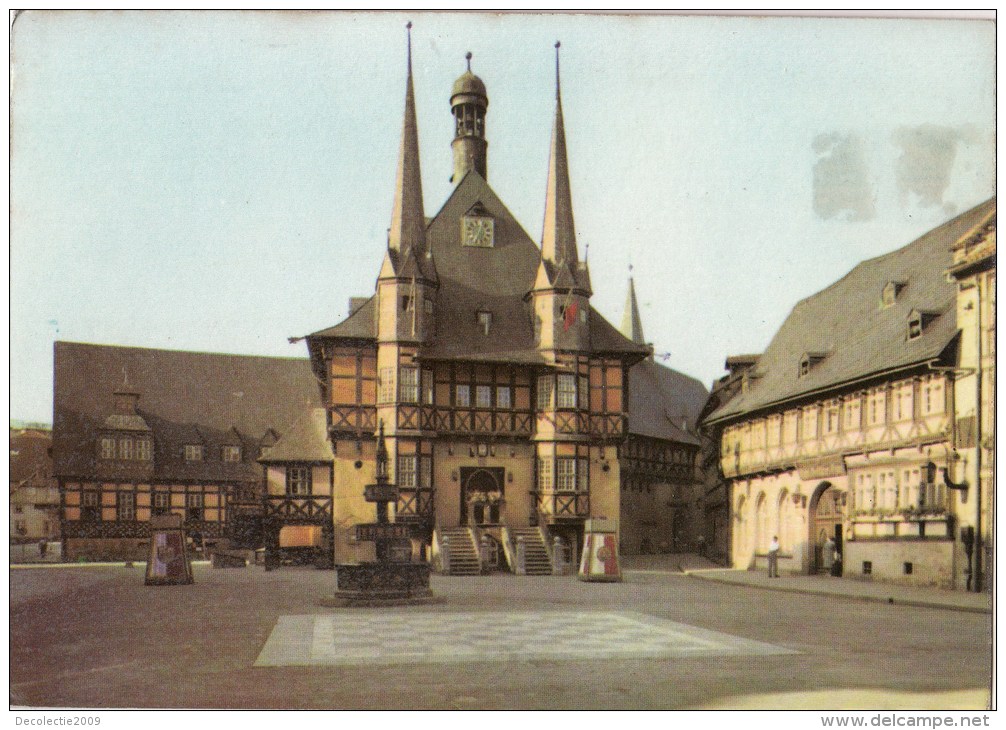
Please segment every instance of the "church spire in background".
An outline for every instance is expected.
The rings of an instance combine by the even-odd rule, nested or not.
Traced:
[[[647,344],[644,337],[639,310],[634,287],[634,281],[631,275],[631,264],[630,266],[630,272],[628,292],[620,330],[625,337],[637,344],[643,345]]]

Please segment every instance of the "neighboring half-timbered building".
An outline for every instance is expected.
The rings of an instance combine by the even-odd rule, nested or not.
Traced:
[[[150,516],[167,513],[181,514],[188,534],[198,543],[226,538],[239,545],[256,548],[262,541],[263,468],[256,460],[309,407],[317,404],[318,388],[305,360],[209,354],[59,342],[55,346],[55,378],[53,444],[54,472],[59,484],[62,540],[66,559],[145,559]]]
[[[816,572],[827,568],[837,547],[845,577],[974,590],[987,586],[993,486],[988,464],[993,454],[990,390],[994,371],[994,267],[996,204],[994,199],[961,214],[900,249],[860,263],[839,281],[797,304],[764,353],[756,357],[727,359],[736,387],[724,388],[704,423],[719,439],[720,470],[729,487],[732,506],[732,561],[741,568],[764,562],[773,535],[781,542],[780,566],[792,572]]]
[[[651,355],[629,369],[628,436],[620,451],[621,483],[621,549],[626,553],[682,552],[704,549],[698,542],[704,523],[704,494],[700,453],[703,442],[698,433],[697,422],[709,393],[702,383],[659,363]],[[640,345],[646,345],[633,282],[631,278],[621,330],[627,338]]]

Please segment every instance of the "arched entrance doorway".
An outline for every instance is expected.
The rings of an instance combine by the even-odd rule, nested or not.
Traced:
[[[461,468],[461,479],[462,483],[460,511],[460,524],[475,526],[500,524],[504,492],[504,467],[485,467],[483,468]]]
[[[825,571],[824,547],[829,537],[835,542],[836,548],[841,554],[842,548],[845,494],[828,482],[823,482],[817,487],[811,501],[809,524],[809,542],[812,547],[810,573]]]

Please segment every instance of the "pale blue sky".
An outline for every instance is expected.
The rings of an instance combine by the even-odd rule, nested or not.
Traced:
[[[412,19],[416,92],[426,213],[434,215],[450,192],[452,120],[447,99],[468,51],[488,90],[489,181],[534,240],[540,240],[554,95],[553,42],[562,40],[563,99],[579,248],[589,243],[595,307],[617,325],[621,318],[631,260],[646,334],[670,365],[710,384],[728,354],[762,351],[795,302],[843,276],[856,262],[896,248],[994,194],[994,25],[988,21],[783,19],[390,13],[27,12],[12,29],[11,417],[51,421],[52,343],[55,339],[176,349],[300,356],[307,350],[286,340],[341,321],[348,296],[372,294],[390,216],[404,93],[404,23]]]

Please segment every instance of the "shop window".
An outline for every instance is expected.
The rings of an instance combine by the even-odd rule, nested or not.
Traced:
[[[170,513],[170,496],[169,492],[159,491],[153,493],[153,501],[152,510],[154,515],[164,515]]]
[[[204,507],[203,494],[200,493],[186,494],[186,519],[190,521],[201,521],[203,518],[203,509]]]
[[[100,496],[98,492],[93,490],[83,491],[81,503],[81,521],[101,521],[100,500]]]

